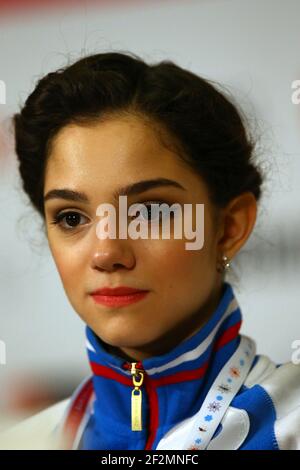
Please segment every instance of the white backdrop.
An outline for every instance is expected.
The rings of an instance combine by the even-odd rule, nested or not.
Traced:
[[[33,369],[40,375],[57,374],[85,376],[89,371],[84,342],[84,325],[67,300],[46,243],[39,231],[39,220],[30,209],[26,197],[20,190],[15,157],[9,142],[9,116],[18,109],[41,76],[85,54],[111,50],[130,50],[153,62],[167,58],[205,77],[221,82],[231,91],[261,135],[261,157],[269,176],[255,230],[241,253],[236,267],[240,280],[236,292],[244,317],[242,331],[256,339],[259,352],[270,355],[277,363],[291,360],[291,343],[300,336],[299,265],[300,258],[299,239],[300,217],[300,106],[291,103],[292,81],[300,78],[300,63],[298,46],[300,42],[300,4],[298,0],[242,0],[168,1],[132,2],[108,6],[82,5],[73,10],[66,6],[49,12],[0,18],[0,79],[6,83],[6,105],[0,104],[0,114],[5,141],[1,143],[0,209],[1,213],[0,274],[0,340],[5,341],[7,364],[0,366],[2,385],[13,372]]]

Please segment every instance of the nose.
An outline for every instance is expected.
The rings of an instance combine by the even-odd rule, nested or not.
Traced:
[[[94,248],[92,255],[92,268],[98,270],[103,271],[107,271],[111,272],[123,268],[130,269],[134,268],[135,264],[135,257],[133,251],[129,245],[127,240],[112,239],[108,239],[98,240]]]

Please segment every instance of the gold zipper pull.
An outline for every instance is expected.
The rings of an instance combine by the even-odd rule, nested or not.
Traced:
[[[142,385],[144,378],[144,373],[136,368],[136,362],[131,364],[131,372],[133,380],[134,388],[132,391],[131,406],[131,427],[133,431],[142,431],[142,391],[139,387]]]

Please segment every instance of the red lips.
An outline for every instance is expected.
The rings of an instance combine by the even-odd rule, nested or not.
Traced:
[[[131,294],[145,292],[145,290],[138,289],[125,286],[120,286],[116,288],[112,288],[106,287],[93,291],[91,295],[97,295],[114,296],[129,295]]]
[[[146,297],[149,291],[148,291],[122,286],[115,288],[109,288],[107,287],[94,291],[91,295],[95,302],[99,304],[102,304],[108,307],[120,307],[134,303],[139,301]]]

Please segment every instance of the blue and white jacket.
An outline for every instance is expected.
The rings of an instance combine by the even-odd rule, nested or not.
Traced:
[[[29,448],[34,448],[34,431],[38,442],[43,435],[51,440],[50,448],[66,448],[90,450],[147,450],[176,449],[176,442],[189,434],[193,421],[218,373],[237,349],[241,339],[240,329],[242,318],[241,311],[231,285],[225,281],[225,288],[219,305],[209,320],[199,331],[167,353],[137,362],[136,367],[144,372],[144,381],[142,385],[142,429],[134,432],[131,427],[131,398],[134,387],[131,373],[132,363],[109,353],[100,339],[87,325],[86,329],[88,358],[90,363],[92,374],[84,380],[70,397],[27,420],[5,434],[14,442],[16,436],[26,433],[27,441],[31,439]],[[207,449],[274,450],[300,450],[300,366],[290,362],[278,365],[266,356],[257,354],[245,381],[235,396],[217,428]]]

